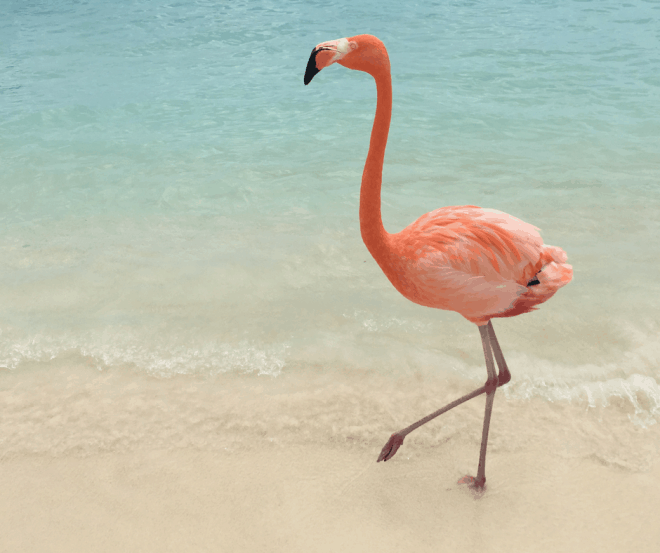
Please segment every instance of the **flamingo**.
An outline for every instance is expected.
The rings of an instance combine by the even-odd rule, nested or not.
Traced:
[[[320,43],[313,49],[306,68],[303,84],[308,85],[315,75],[333,63],[370,74],[377,84],[377,104],[368,153],[362,177],[359,210],[361,236],[368,250],[394,287],[406,298],[423,306],[454,311],[479,327],[488,377],[484,385],[401,430],[392,434],[380,453],[377,462],[390,460],[402,445],[406,436],[427,422],[469,400],[485,393],[486,402],[477,477],[465,476],[458,481],[478,490],[484,490],[486,453],[492,408],[496,389],[510,381],[511,376],[491,322],[492,318],[514,316],[532,311],[572,280],[572,267],[566,263],[567,255],[561,248],[543,244],[538,228],[500,211],[470,205],[443,207],[426,214],[398,233],[390,234],[384,228],[381,216],[381,197],[382,171],[391,117],[392,91],[389,56],[382,41],[375,36],[365,34]],[[496,374],[493,353],[498,366]]]

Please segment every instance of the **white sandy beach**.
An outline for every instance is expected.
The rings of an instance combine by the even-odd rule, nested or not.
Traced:
[[[355,447],[351,452],[337,447],[301,446],[286,448],[264,446],[239,453],[180,450],[149,450],[75,457],[17,456],[0,463],[2,552],[145,551],[319,552],[416,551],[496,552],[656,552],[660,539],[657,515],[660,510],[660,468],[634,473],[603,465],[594,460],[568,460],[543,451],[491,455],[487,490],[480,496],[455,482],[476,452],[448,447],[410,460],[401,454],[388,464],[375,464],[376,450]]]
[[[392,461],[377,464],[375,460],[389,433],[469,390],[471,382],[419,374],[397,380],[385,375],[341,372],[302,379],[296,374],[275,379],[246,375],[219,375],[211,379],[186,376],[164,379],[119,370],[98,372],[68,358],[16,372],[0,371],[0,432],[1,552],[148,551],[283,551],[386,551],[655,552],[660,542],[660,477],[658,424],[635,424],[633,404],[614,394],[605,408],[589,407],[586,401],[549,401],[543,398],[519,399],[501,389],[496,395],[487,462],[487,490],[479,496],[456,480],[476,471],[484,401],[478,397],[412,433]],[[642,406],[652,410],[653,389],[646,394],[637,391]]]

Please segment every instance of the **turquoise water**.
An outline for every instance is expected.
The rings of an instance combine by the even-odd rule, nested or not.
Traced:
[[[391,286],[361,243],[358,220],[359,185],[375,106],[375,88],[369,76],[332,65],[305,88],[302,77],[311,49],[319,42],[362,33],[375,34],[385,42],[392,62],[394,108],[384,172],[383,217],[387,230],[396,232],[424,213],[444,205],[474,204],[503,210],[540,227],[546,242],[567,250],[575,279],[537,312],[494,324],[515,378],[498,401],[524,402],[534,398],[568,405],[578,413],[620,413],[623,428],[650,428],[660,415],[658,240],[660,199],[660,3],[643,1],[502,2],[209,2],[119,1],[2,3],[0,23],[0,362],[8,391],[21,382],[121,374],[122,382],[174,377],[218,388],[263,389],[287,395],[302,421],[307,403],[294,399],[337,385],[324,401],[348,406],[402,378],[411,394],[400,401],[405,424],[415,419],[415,390],[449,381],[469,387],[486,379],[477,329],[454,313],[426,309],[407,302]],[[355,424],[350,407],[325,429]]]

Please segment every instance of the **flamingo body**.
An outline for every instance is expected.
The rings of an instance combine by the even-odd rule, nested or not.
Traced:
[[[490,318],[512,316],[532,311],[572,279],[572,267],[565,263],[567,256],[560,248],[544,245],[536,227],[500,211],[471,206],[452,206],[438,209],[426,214],[400,232],[387,237],[388,262],[380,266],[399,292],[413,302],[429,307],[455,311],[478,325],[486,324]],[[527,285],[536,280],[539,284]]]

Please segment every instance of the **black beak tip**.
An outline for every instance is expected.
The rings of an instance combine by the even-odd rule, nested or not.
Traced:
[[[316,67],[316,56],[318,51],[314,48],[312,52],[308,61],[304,77],[304,84],[308,85],[316,74],[321,71]]]

